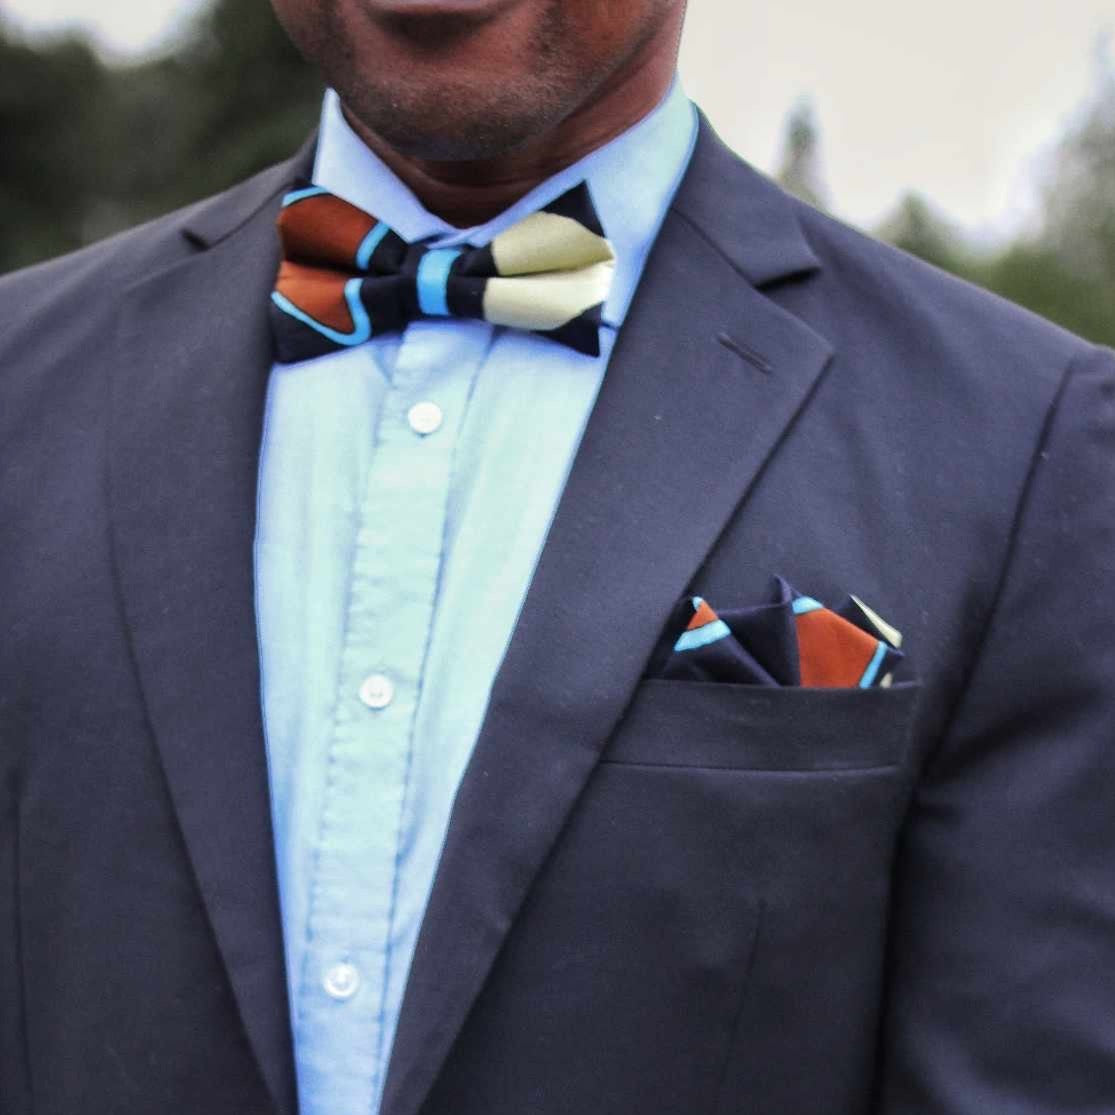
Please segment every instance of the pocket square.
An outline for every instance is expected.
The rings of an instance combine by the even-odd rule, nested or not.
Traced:
[[[864,688],[889,685],[895,668],[902,659],[901,634],[859,599],[851,595],[835,608],[828,608],[814,598],[796,591],[786,580],[777,577],[770,603],[732,610],[716,609],[700,596],[683,598],[674,608],[664,634],[652,656],[648,676],[669,679],[767,686],[795,686],[817,688]]]

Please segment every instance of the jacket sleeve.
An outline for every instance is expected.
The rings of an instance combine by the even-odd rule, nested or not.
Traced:
[[[882,1065],[876,1107],[878,1115],[1080,1115],[1115,1111],[1115,358],[1106,350],[1088,349],[1067,369],[1034,457],[994,607],[965,690],[917,789],[895,868],[896,897],[889,939],[887,1004],[881,1031]]]

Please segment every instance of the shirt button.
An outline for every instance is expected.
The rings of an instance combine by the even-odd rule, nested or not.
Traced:
[[[326,992],[330,997],[336,1000],[346,1000],[351,998],[359,988],[360,982],[360,974],[356,967],[348,963],[340,963],[329,968],[323,980],[323,985]]]
[[[367,677],[360,687],[359,694],[361,701],[368,707],[372,709],[383,709],[390,704],[394,696],[395,688],[390,678],[382,674],[374,674]]]
[[[423,436],[431,434],[441,427],[443,420],[443,411],[435,402],[425,401],[413,405],[409,410],[407,415],[409,424],[413,431]]]

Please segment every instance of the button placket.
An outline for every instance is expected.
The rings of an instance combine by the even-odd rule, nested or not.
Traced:
[[[308,942],[299,1002],[300,1037],[314,1046],[306,1055],[327,1065],[340,1034],[381,1082],[383,1067],[377,1059],[390,1051],[381,1038],[394,913],[392,905],[415,714],[438,585],[454,449],[474,377],[484,352],[478,345],[453,343],[452,330],[412,328],[404,338],[378,416],[360,519],[354,532],[354,552],[322,818],[320,849],[311,886]]]

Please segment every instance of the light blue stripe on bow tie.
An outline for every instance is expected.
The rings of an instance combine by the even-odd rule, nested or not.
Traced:
[[[450,312],[447,303],[447,285],[453,262],[463,253],[461,248],[444,248],[429,250],[420,260],[417,275],[417,290],[420,310],[423,314],[434,316],[449,316]]]
[[[353,331],[347,334],[337,331],[308,315],[278,291],[272,292],[271,299],[278,308],[338,344],[348,347],[359,345],[370,339],[372,335],[372,324],[360,298],[360,288],[363,280],[358,277],[347,281],[344,288],[345,298],[354,323]]]
[[[355,264],[360,271],[367,271],[372,256],[379,245],[390,229],[384,222],[379,221],[365,237],[358,248],[355,257]]]
[[[320,196],[329,192],[321,186],[311,186],[287,193],[283,199],[282,205],[284,208],[306,198]]]

